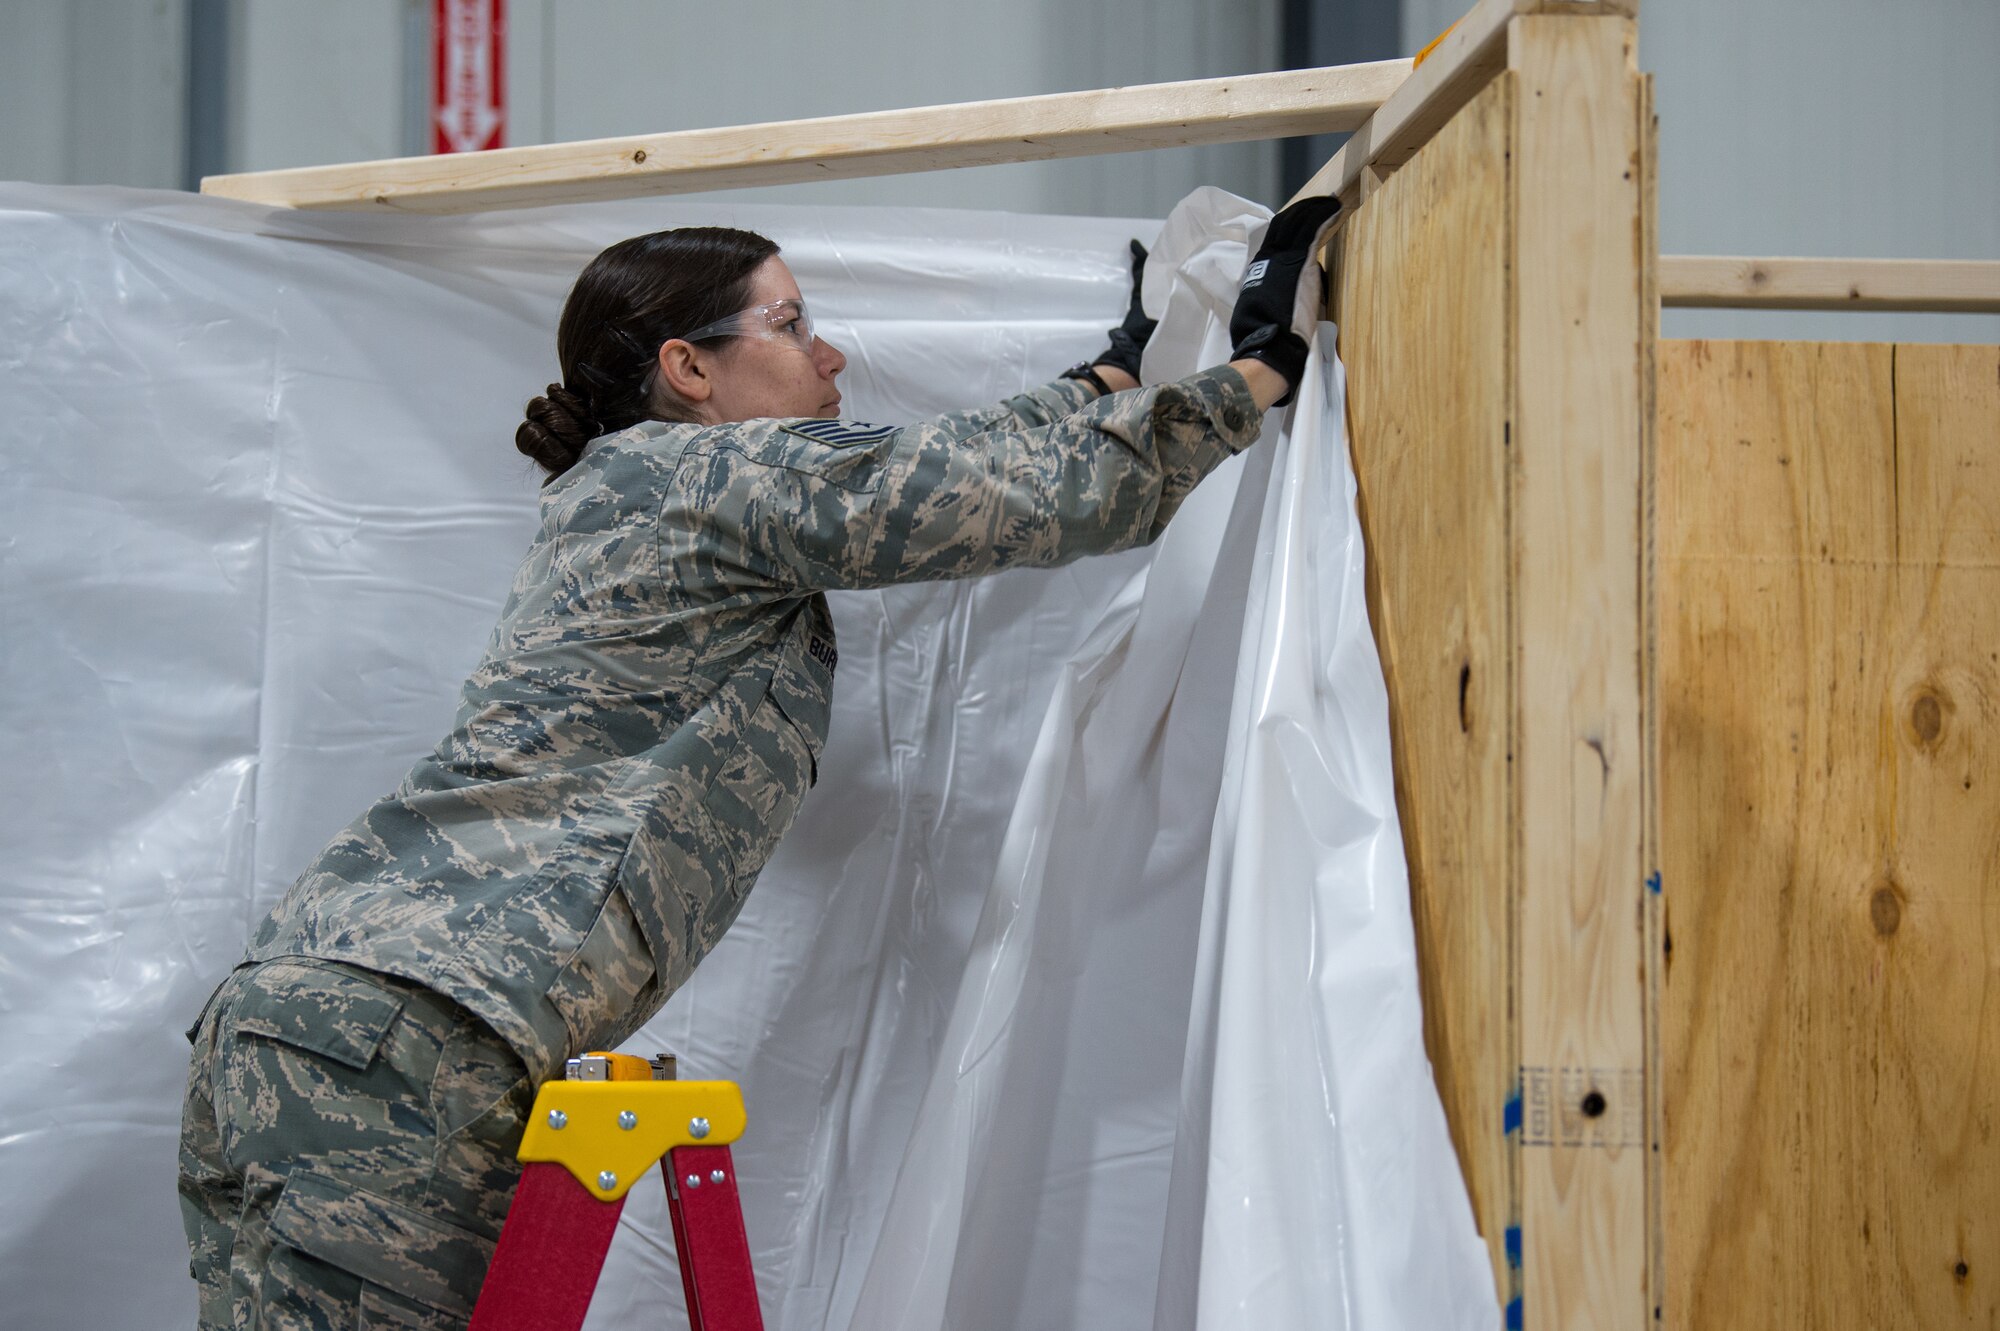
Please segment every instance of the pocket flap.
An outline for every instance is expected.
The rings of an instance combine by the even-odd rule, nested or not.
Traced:
[[[229,979],[226,975],[211,991],[195,1018],[184,1033],[187,1041],[191,1046],[197,1043],[201,1028]]]
[[[272,1038],[334,1060],[359,1071],[367,1068],[388,1027],[403,1008],[402,996],[369,981],[365,977],[323,966],[291,962],[268,962],[259,967],[244,985],[233,1011],[235,1029]]]
[[[376,1285],[441,1311],[470,1317],[495,1244],[471,1232],[323,1175],[296,1171],[290,1175],[269,1222],[270,1233],[293,1248]]]

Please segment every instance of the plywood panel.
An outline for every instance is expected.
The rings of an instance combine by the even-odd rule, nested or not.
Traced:
[[[1877,1295],[1925,1328],[2000,1324],[2000,927],[2000,347],[1898,345],[1894,353],[1897,560],[1892,648],[1881,738],[1883,781],[1874,794],[1888,813],[1880,884],[1871,889],[1868,914],[1883,960],[1877,999],[1876,1092],[1867,1134],[1877,1142],[1868,1177],[1884,1221],[1878,1238],[1887,1272]],[[1886,1308],[1875,1324],[1892,1324]]]
[[[1505,1106],[1514,1081],[1509,851],[1511,679],[1507,632],[1506,454],[1510,425],[1508,164],[1512,79],[1502,74],[1370,198],[1338,235],[1334,308],[1349,385],[1350,431],[1369,557],[1370,612],[1390,691],[1398,802],[1409,865],[1420,958],[1427,1046],[1502,1299],[1513,1296],[1503,1237],[1513,1221],[1511,1143],[1504,1130]]]
[[[2000,1307],[2000,847],[2000,349],[1680,341],[1662,344],[1658,451],[1662,867],[1666,913],[1662,997],[1668,1326],[1705,1328],[1994,1326]]]

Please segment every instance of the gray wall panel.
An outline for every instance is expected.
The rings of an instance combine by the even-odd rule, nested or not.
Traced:
[[[1660,127],[1658,232],[1663,253],[2000,259],[2000,3],[1989,0],[1641,0],[1639,64],[1654,75]],[[1670,336],[1864,340],[1989,341],[2000,339],[2000,318],[1981,316],[1675,310],[1665,312],[1662,329]],[[1404,0],[1404,43],[1418,50],[1468,7],[1466,0]]]
[[[397,157],[403,151],[403,86],[404,0],[235,0],[231,16],[229,135],[232,172]]]
[[[182,182],[187,0],[0,0],[0,147],[0,178],[62,183],[176,187]]]
[[[2000,4],[1985,0],[1662,0],[1642,7],[1639,63],[1653,72],[1660,125],[1659,233],[1663,253],[2000,259]],[[1662,327],[1669,336],[1984,341],[2000,340],[2000,316],[1667,310]]]
[[[68,181],[70,130],[68,107],[71,56],[70,25],[65,11],[42,0],[0,0],[0,81],[0,123],[8,128],[0,138],[0,178],[55,183]]]
[[[1011,6],[876,0],[863,10],[800,6],[787,0],[737,0],[723,25],[692,0],[602,0],[583,10],[551,0],[512,0],[509,62],[514,142],[541,142],[796,118],[1268,70],[1277,65],[1277,0],[1104,1],[1082,6],[1035,0]],[[1112,215],[1160,214],[1195,185],[1210,183],[1262,198],[1276,192],[1276,148],[1257,143],[732,192],[726,197],[769,201],[933,205]]]
[[[1278,67],[1278,0],[1102,0],[1084,5],[1028,0],[1014,6],[874,0],[866,7],[801,6],[788,0],[741,0],[721,8],[686,0],[510,0],[508,64],[510,143],[533,143],[1262,71]],[[180,186],[192,127],[201,127],[200,166],[242,171],[398,156],[420,137],[422,80],[410,78],[411,7],[425,0],[220,0],[228,49],[195,63],[228,72],[221,115],[190,116],[187,95],[189,0],[0,0],[8,40],[0,43],[0,109],[17,129],[0,150],[0,175],[59,183],[82,180]],[[1206,182],[1268,200],[1278,189],[1276,145],[1253,143],[744,192],[734,196],[808,203],[877,202],[1122,215],[1162,213],[1187,191]]]

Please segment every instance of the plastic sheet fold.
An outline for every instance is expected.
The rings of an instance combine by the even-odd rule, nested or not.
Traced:
[[[767,1324],[775,1328],[1360,1328],[1497,1326],[1490,1283],[1424,1060],[1382,685],[1366,623],[1337,367],[1326,334],[1304,390],[1262,443],[1203,483],[1156,547],[1055,570],[835,597],[842,660],[821,780],[729,935],[632,1047],[676,1050],[688,1074],[740,1080],[753,1125],[737,1156]],[[725,221],[773,234],[849,364],[845,396],[863,419],[899,421],[1003,397],[1092,352],[1125,303],[1124,239],[1161,237],[1146,296],[1163,321],[1146,367],[1154,379],[1211,363],[1261,208],[1206,190],[1159,223],[941,212],[634,203],[444,219],[303,215],[157,193],[2,186],[0,204],[0,691],[12,741],[0,778],[0,1190],[0,1295],[9,1326],[105,1329],[193,1324],[172,1173],[187,1025],[257,919],[323,841],[442,734],[534,522],[534,479],[510,443],[520,404],[551,377],[555,312],[578,267],[611,240],[668,225]],[[589,1325],[671,1326],[681,1297],[662,1190],[634,1189]]]

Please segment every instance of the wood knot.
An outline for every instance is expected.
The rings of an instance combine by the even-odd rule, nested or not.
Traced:
[[[1893,884],[1885,884],[1874,891],[1869,898],[1869,911],[1871,922],[1878,935],[1887,938],[1898,930],[1903,909],[1900,895]]]
[[[1936,746],[1944,726],[1947,701],[1934,690],[1924,689],[1917,694],[1910,707],[1909,722],[1911,730],[1919,745],[1928,749]]]
[[[1969,1275],[1969,1266],[1965,1261],[1961,1260],[1955,1264],[1954,1271],[1954,1275],[1955,1279],[1961,1282],[1965,1281]]]
[[[635,164],[643,164],[647,159],[647,154],[644,149],[634,150],[632,158]]]
[[[1581,1112],[1585,1117],[1594,1119],[1600,1117],[1605,1113],[1607,1106],[1606,1098],[1600,1091],[1593,1089],[1584,1096],[1580,1105]]]

